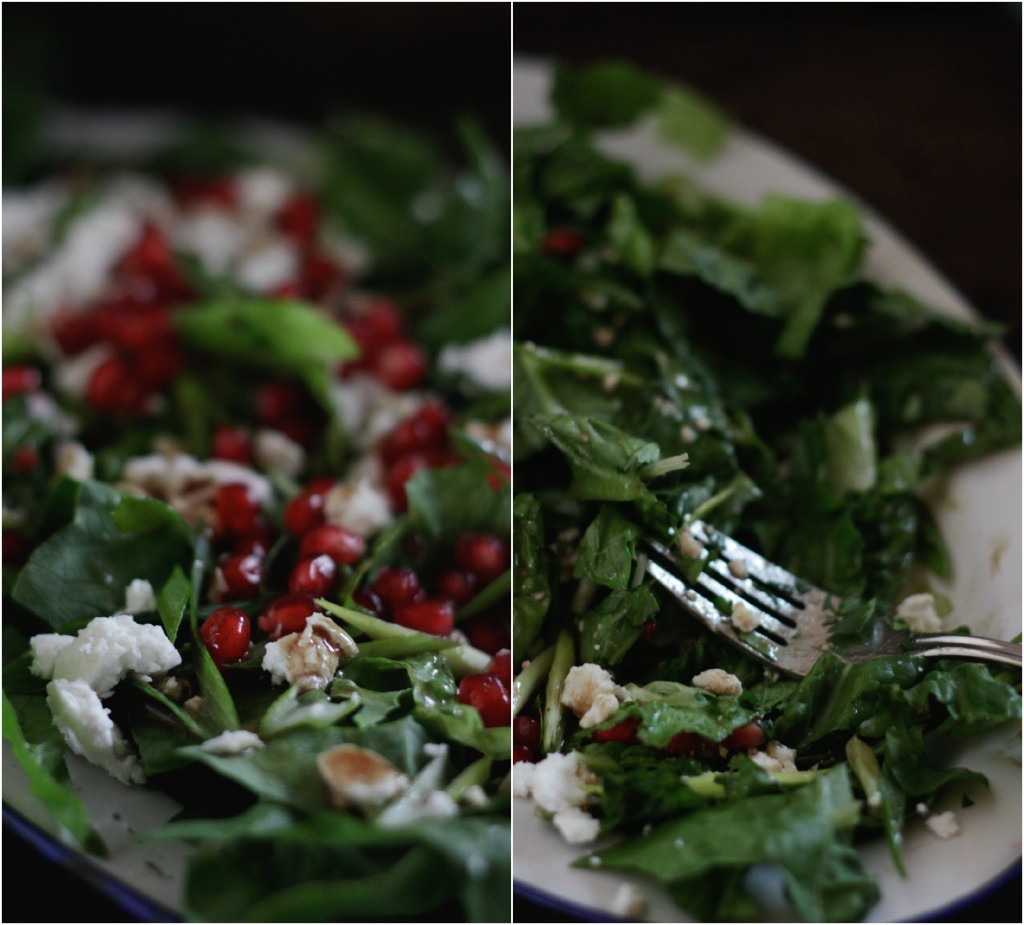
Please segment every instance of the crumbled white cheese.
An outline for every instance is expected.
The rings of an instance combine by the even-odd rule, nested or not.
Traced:
[[[200,748],[209,753],[221,756],[228,756],[239,755],[251,750],[256,750],[264,747],[264,743],[257,734],[246,730],[226,730],[218,735],[208,739],[201,743]]]
[[[329,396],[338,417],[356,447],[363,450],[372,447],[401,421],[416,412],[426,401],[424,394],[413,391],[396,392],[389,389],[373,377],[365,374],[358,374],[343,380],[334,380],[330,385]]]
[[[377,820],[378,824],[384,827],[401,827],[425,820],[440,818],[450,818],[459,814],[458,804],[446,791],[437,789],[419,793],[414,786],[396,802],[391,805]]]
[[[737,677],[721,669],[714,668],[703,671],[693,678],[691,685],[717,695],[739,696],[742,692],[742,684]]]
[[[299,268],[297,254],[294,249],[282,242],[267,245],[243,255],[238,264],[235,273],[236,280],[243,288],[259,293],[268,293],[295,279]]]
[[[114,349],[107,343],[97,343],[76,356],[62,360],[54,364],[52,378],[55,390],[66,397],[80,399],[84,398],[90,381],[97,368],[105,361],[114,355]]]
[[[377,752],[351,744],[341,744],[319,754],[316,762],[319,775],[326,785],[331,803],[338,808],[363,810],[377,808],[391,801],[406,791],[410,782],[408,776]]]
[[[744,603],[742,602],[737,602],[732,606],[731,621],[734,627],[741,632],[753,632],[761,623],[761,617],[759,613]]]
[[[330,489],[324,498],[324,514],[326,523],[338,526],[365,537],[375,534],[392,522],[393,516],[387,495],[373,486],[366,477],[354,481],[339,483]]]
[[[918,633],[928,633],[942,631],[942,622],[935,609],[935,599],[931,593],[918,593],[907,597],[897,607],[896,616],[906,622],[911,631]]]
[[[136,623],[131,614],[118,614],[113,616],[92,619],[68,644],[63,641],[69,637],[59,636],[59,642],[53,642],[51,634],[38,635],[30,640],[33,656],[32,671],[43,678],[84,681],[102,697],[108,696],[120,680],[132,674],[146,681],[152,680],[152,676],[167,672],[181,663],[181,657],[160,626]],[[50,659],[55,647],[61,648],[55,659]]]
[[[69,748],[90,762],[99,766],[123,783],[142,783],[146,778],[137,757],[132,754],[122,733],[115,725],[96,691],[84,680],[60,679],[52,680],[47,686],[47,700],[55,724],[62,734]]]
[[[614,714],[622,701],[629,699],[626,691],[616,683],[608,672],[596,664],[588,663],[571,668],[565,680],[560,700],[561,704],[570,708],[579,719],[580,727],[586,729],[600,724]]]
[[[94,457],[80,442],[68,440],[60,443],[55,450],[55,469],[58,474],[64,475],[79,481],[85,481],[93,478],[94,470]]]
[[[442,349],[438,357],[438,367],[443,372],[465,376],[480,386],[494,390],[507,390],[511,384],[512,367],[511,352],[511,332],[507,330],[499,330],[464,345],[450,344]]]
[[[203,208],[182,218],[173,228],[173,243],[176,248],[198,257],[204,269],[212,275],[223,275],[242,252],[245,242],[243,230],[234,218],[220,210]]]
[[[292,181],[283,173],[273,168],[263,166],[240,170],[235,178],[238,194],[239,208],[244,211],[264,215],[271,215],[281,209],[291,194],[293,188]]]
[[[646,911],[646,900],[632,884],[622,883],[618,888],[612,900],[611,911],[614,915],[628,919],[640,919]]]
[[[254,459],[259,467],[265,471],[278,472],[291,478],[298,476],[304,469],[306,462],[306,453],[301,445],[280,431],[272,429],[262,429],[257,432],[253,446]]]
[[[705,550],[704,546],[698,541],[693,536],[688,530],[683,530],[678,534],[677,543],[679,549],[682,555],[688,558],[698,559],[704,556]]]
[[[49,183],[25,190],[4,190],[2,197],[2,251],[3,271],[5,276],[41,254],[51,239],[53,219],[68,200],[69,192],[67,187],[60,183]]]
[[[286,635],[280,639],[266,644],[262,667],[271,674],[272,683],[296,684],[303,689],[325,689],[334,677],[342,659],[349,660],[358,655],[358,648],[350,636],[333,621],[319,613],[314,613],[308,618],[303,631]]]
[[[930,815],[924,822],[932,832],[941,838],[950,838],[959,833],[960,829],[956,814],[952,811]]]
[[[763,752],[756,749],[748,749],[747,754],[753,761],[766,771],[773,772],[788,772],[798,770],[795,763],[796,755],[795,750],[775,742],[770,742]]]
[[[157,599],[153,588],[150,582],[144,579],[133,579],[125,589],[125,612],[133,614],[157,610]]]
[[[513,792],[515,796],[532,799],[540,809],[552,814],[554,823],[564,837],[576,843],[592,840],[597,836],[600,826],[595,818],[591,824],[584,817],[590,817],[583,811],[593,800],[583,787],[596,782],[597,778],[579,760],[576,752],[566,754],[551,753],[538,763],[518,762],[513,766]]]

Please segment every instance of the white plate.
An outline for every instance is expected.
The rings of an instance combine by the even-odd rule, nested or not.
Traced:
[[[970,808],[957,812],[962,832],[944,841],[921,825],[909,827],[903,847],[908,876],[900,877],[882,841],[862,850],[864,866],[880,885],[882,897],[868,921],[902,921],[927,915],[974,894],[1018,864],[1021,853],[1021,732],[1014,728],[1001,730],[975,741],[949,761],[984,773],[992,785]],[[933,508],[950,549],[955,571],[953,582],[936,587],[952,599],[956,624],[967,624],[980,634],[1009,639],[1021,632],[1021,452],[1015,449],[963,467],[936,493]],[[709,190],[739,202],[754,203],[769,191],[811,199],[856,198],[778,147],[742,129],[733,129],[723,151],[710,163],[695,162],[678,149],[662,143],[650,124],[602,136],[601,148],[632,163],[642,177],[653,178],[669,173],[687,173]],[[647,899],[646,917],[653,921],[685,921],[685,916],[658,885],[641,877],[573,868],[570,864],[585,852],[564,842],[550,824],[535,815],[530,802],[517,798],[513,813],[515,884],[521,895],[595,920],[608,918],[616,891],[624,880],[635,885]],[[954,316],[972,317],[972,308],[905,240],[860,202],[871,243],[865,267],[866,275],[882,284],[902,288]],[[546,98],[551,70],[541,62],[520,61],[514,67],[513,116],[517,126],[543,121],[550,113]],[[1020,389],[1019,372],[1004,358],[1007,375]]]

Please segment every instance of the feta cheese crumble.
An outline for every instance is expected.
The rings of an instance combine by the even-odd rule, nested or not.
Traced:
[[[125,589],[125,611],[132,614],[157,610],[157,601],[154,589],[149,581],[144,579],[133,579]]]
[[[571,752],[567,754],[551,753],[538,763],[518,762],[513,766],[513,792],[515,796],[532,799],[541,810],[552,814],[553,824],[568,842],[578,844],[593,841],[600,832],[600,822],[584,810],[591,801],[591,796],[584,790],[585,785],[594,783],[598,778],[579,761],[577,753]]]
[[[742,602],[738,602],[733,605],[731,615],[731,621],[734,627],[741,632],[753,632],[761,623],[761,618],[758,612],[753,609]]]
[[[930,593],[918,593],[906,597],[897,607],[896,616],[907,624],[911,631],[917,633],[923,633],[938,632],[942,630],[942,622],[936,611],[934,596]]]
[[[494,390],[508,390],[511,386],[512,372],[511,333],[507,328],[462,345],[449,344],[442,349],[438,357],[438,367],[443,372],[463,375],[482,387]]]
[[[342,659],[350,660],[358,654],[358,647],[349,635],[332,620],[318,613],[314,613],[308,619],[302,631],[286,635],[275,641],[266,644],[262,667],[271,674],[272,683],[277,684],[285,683],[298,685],[303,690],[317,689],[322,690],[333,680]]]
[[[738,696],[743,692],[742,684],[737,677],[721,669],[714,668],[703,671],[693,678],[691,685],[717,695]]]
[[[959,823],[955,813],[952,811],[944,812],[928,816],[925,823],[931,831],[939,837],[944,839],[952,837],[959,833],[960,829]]]
[[[257,734],[246,730],[226,730],[218,735],[204,741],[200,746],[202,750],[214,755],[225,756],[239,755],[249,751],[264,748],[264,743]]]
[[[561,704],[570,708],[579,719],[580,727],[586,729],[600,724],[613,715],[621,702],[629,699],[625,689],[616,684],[610,674],[604,669],[592,662],[571,668],[566,678],[560,700]]]
[[[614,915],[628,919],[640,919],[646,911],[646,901],[642,895],[633,885],[626,883],[621,883],[612,899],[611,910]]]

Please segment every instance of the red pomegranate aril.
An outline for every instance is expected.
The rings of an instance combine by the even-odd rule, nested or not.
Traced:
[[[424,469],[431,468],[430,459],[425,453],[413,452],[402,457],[387,469],[385,476],[385,487],[390,502],[395,511],[404,512],[408,507],[408,501],[405,486],[409,479],[417,472]]]
[[[492,675],[479,674],[466,676],[459,684],[458,693],[458,702],[474,707],[481,716],[486,727],[506,726],[510,724],[511,716],[511,702],[508,690],[500,680]]]
[[[304,559],[326,554],[338,565],[350,565],[360,560],[366,553],[366,541],[362,536],[335,525],[325,524],[306,532],[300,541],[299,554]]]
[[[155,226],[147,224],[138,240],[122,259],[117,268],[120,275],[125,278],[140,277],[150,281],[156,285],[158,293],[168,297],[178,297],[187,294],[188,287],[168,244],[162,233]]]
[[[249,463],[251,459],[252,443],[249,433],[243,428],[231,425],[219,425],[214,429],[211,439],[210,457],[245,464]]]
[[[509,464],[495,456],[490,456],[488,462],[492,471],[488,473],[487,478],[488,485],[495,490],[500,489],[507,485],[511,482],[511,468]]]
[[[461,604],[471,599],[476,592],[478,584],[477,579],[471,573],[451,568],[440,575],[435,586],[437,595],[451,600],[456,604]]]
[[[2,397],[4,401],[12,397],[37,391],[41,387],[42,379],[40,371],[35,367],[23,365],[3,367],[2,392]]]
[[[241,660],[247,653],[251,637],[251,629],[249,617],[240,609],[228,605],[217,608],[208,616],[199,629],[199,633],[217,666]]]
[[[322,299],[341,286],[344,280],[344,275],[340,267],[329,258],[314,251],[306,254],[303,260],[301,271],[304,291],[309,298],[316,300]]]
[[[140,303],[130,297],[119,301],[105,304],[99,308],[99,323],[108,340],[117,346],[135,352],[165,349],[168,342],[175,340],[175,331],[168,314],[162,306]]]
[[[404,323],[400,312],[394,303],[386,299],[377,299],[369,307],[363,316],[376,344],[384,344],[402,340],[404,336]]]
[[[308,487],[286,503],[284,510],[283,517],[286,528],[294,535],[301,536],[324,523],[324,508],[325,492],[315,491]]]
[[[524,745],[514,744],[512,748],[512,763],[526,762],[531,763],[535,761],[538,756],[535,751]]]
[[[277,598],[269,603],[257,621],[261,630],[268,634],[270,639],[275,640],[284,635],[302,631],[310,615],[317,611],[314,599],[306,594],[289,594]]]
[[[529,750],[531,754],[539,754],[541,750],[541,722],[535,717],[520,713],[512,722],[512,742]],[[529,757],[529,761],[535,760]]]
[[[447,408],[439,402],[428,402],[412,415],[402,421],[392,430],[384,436],[378,445],[378,452],[385,464],[390,465],[411,452],[444,446],[447,439],[451,415]]]
[[[492,614],[484,614],[466,621],[461,626],[471,644],[476,648],[493,655],[510,645],[510,638],[508,630],[502,626],[499,620]]]
[[[160,348],[150,349],[137,356],[135,365],[139,378],[146,387],[155,391],[161,391],[171,384],[181,371],[184,364],[183,356],[177,346],[168,344]]]
[[[86,401],[94,409],[98,411],[136,415],[145,413],[148,397],[134,367],[125,357],[113,356],[102,361],[94,370],[86,388]]]
[[[673,736],[664,748],[665,752],[672,755],[682,755],[695,758],[711,758],[717,753],[717,746],[700,735],[683,731]]]
[[[284,422],[304,412],[307,397],[301,386],[293,382],[279,381],[264,384],[257,390],[255,400],[255,412],[261,423],[270,426],[279,426]]]
[[[203,206],[227,209],[233,209],[237,206],[239,197],[237,184],[232,177],[215,177],[211,178],[188,178],[178,179],[174,184],[174,193],[178,203],[185,207]]]
[[[648,619],[642,624],[641,629],[642,633],[646,635],[651,635],[656,631],[657,627],[656,621],[653,617]]]
[[[487,668],[485,673],[493,675],[497,677],[509,688],[511,688],[512,682],[512,655],[511,650],[506,648],[498,651],[493,657]]]
[[[318,207],[314,198],[307,193],[301,192],[292,195],[283,205],[277,217],[277,224],[283,234],[301,248],[308,247],[315,238],[320,220]]]
[[[36,447],[27,444],[16,447],[11,454],[11,465],[16,474],[27,474],[35,470],[39,463],[39,453]]]
[[[333,560],[327,555],[320,555],[312,558],[300,560],[294,567],[289,577],[288,586],[290,591],[294,594],[304,594],[314,597],[323,597],[330,594],[336,586],[339,577],[337,567]]]
[[[262,557],[268,553],[276,538],[276,532],[264,515],[260,514],[246,531],[235,536],[232,545],[232,549],[235,554],[250,554]]]
[[[599,743],[612,742],[623,742],[629,744],[636,744],[638,740],[636,733],[638,720],[631,718],[604,729],[595,729],[592,734],[594,741]]]
[[[426,377],[428,361],[425,351],[417,345],[409,341],[398,341],[383,346],[377,353],[373,360],[371,370],[378,379],[391,389],[397,391],[404,391],[412,389],[420,385]]]
[[[504,572],[509,566],[510,552],[508,543],[500,538],[489,534],[473,533],[461,535],[455,542],[454,556],[458,565],[478,578],[482,584],[488,584]]]
[[[365,610],[378,616],[384,617],[387,612],[387,608],[383,600],[374,591],[367,587],[362,587],[353,592],[352,599],[355,604]]]
[[[61,309],[55,315],[51,323],[51,331],[61,350],[67,356],[75,356],[99,342],[102,338],[98,319],[93,313],[74,311],[70,309]]]
[[[767,740],[767,735],[761,726],[756,722],[751,722],[734,730],[721,744],[729,750],[742,750],[761,747]]]
[[[582,245],[582,239],[579,233],[569,228],[555,228],[548,231],[542,242],[542,250],[550,256],[566,258],[576,256]]]
[[[216,567],[213,583],[220,599],[250,600],[258,595],[263,576],[263,557],[255,553],[244,553],[227,557]]]
[[[392,617],[394,623],[425,633],[442,636],[448,635],[454,628],[454,609],[449,601],[427,599],[402,602],[394,606]]]
[[[412,569],[386,566],[380,569],[372,584],[372,590],[384,603],[388,608],[394,608],[399,604],[415,600],[422,596],[419,578]]]
[[[215,496],[215,509],[219,526],[222,531],[238,535],[247,534],[254,529],[261,514],[261,508],[257,499],[253,497],[247,485],[243,483],[231,483],[220,485]]]

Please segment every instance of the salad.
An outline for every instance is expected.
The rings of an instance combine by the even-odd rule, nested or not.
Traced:
[[[509,914],[510,602],[510,381],[506,170],[474,124],[460,125],[465,165],[452,168],[433,141],[379,120],[340,120],[276,158],[251,136],[198,125],[132,163],[50,162],[32,183],[4,195],[3,536],[3,736],[37,797],[47,806],[65,838],[100,856],[108,847],[77,793],[78,768],[99,768],[126,787],[158,790],[179,804],[171,821],[137,834],[143,842],[186,842],[193,846],[177,909],[196,920],[392,920],[437,914],[452,920],[506,920]]]
[[[826,654],[806,678],[793,680],[751,661],[682,613],[645,573],[640,539],[650,535],[676,547],[687,567],[702,567],[689,524],[701,519],[842,600],[831,630],[835,644],[864,642],[881,620],[919,631],[962,627],[972,615],[953,611],[939,589],[952,564],[925,494],[956,468],[1020,443],[1021,407],[992,350],[993,326],[947,317],[905,291],[873,283],[862,271],[867,245],[862,217],[851,203],[772,196],[747,206],[713,195],[681,175],[644,178],[612,151],[625,150],[623,131],[643,122],[697,158],[714,158],[729,138],[726,119],[698,96],[621,64],[557,70],[551,89],[552,119],[517,131],[514,158],[514,656],[513,787],[576,851],[576,868],[634,874],[659,883],[682,910],[699,920],[855,921],[869,915],[880,894],[857,849],[882,839],[901,873],[906,832],[925,825],[935,837],[953,837],[986,780],[954,760],[957,742],[1021,721],[1020,672],[977,663],[888,656],[851,667]],[[644,916],[645,896],[624,884],[611,911],[631,919]]]

